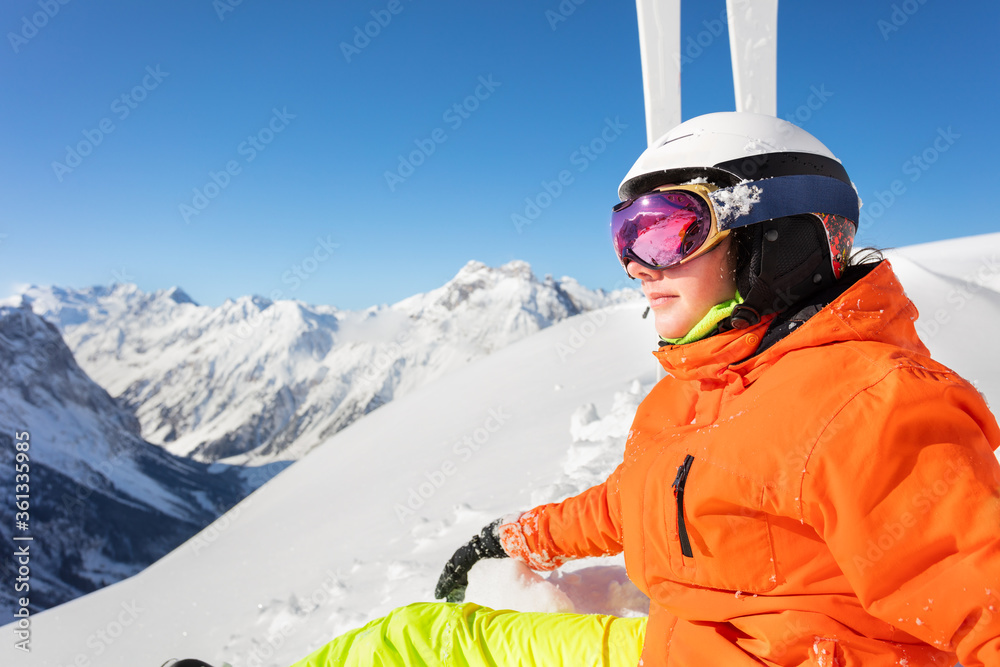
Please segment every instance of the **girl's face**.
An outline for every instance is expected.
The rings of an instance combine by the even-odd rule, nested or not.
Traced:
[[[702,319],[713,306],[732,299],[736,293],[735,270],[735,253],[730,251],[732,240],[728,236],[716,248],[684,264],[666,269],[649,269],[634,261],[629,262],[627,269],[629,275],[640,280],[643,291],[654,314],[656,331],[663,338],[673,339],[683,337]]]

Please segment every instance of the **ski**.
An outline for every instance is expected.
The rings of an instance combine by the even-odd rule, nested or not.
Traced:
[[[680,0],[636,0],[647,134],[647,145],[652,145],[654,141],[681,122],[681,51]]]
[[[776,116],[776,82],[777,0],[727,0],[727,7],[736,110]]]

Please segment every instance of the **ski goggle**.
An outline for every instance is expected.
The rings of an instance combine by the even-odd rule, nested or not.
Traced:
[[[678,265],[703,254],[717,245],[728,235],[728,230],[720,231],[716,214],[708,194],[717,188],[710,185],[693,184],[664,188],[621,203],[614,207],[612,214],[612,236],[616,254],[624,267],[630,261],[636,261],[649,269],[664,269]]]
[[[721,189],[709,184],[692,184],[664,187],[618,204],[613,208],[611,225],[612,239],[618,259],[627,270],[628,261],[635,261],[648,268],[658,270],[677,266],[704,254],[718,245],[732,229],[772,219],[804,214],[837,216],[857,226],[859,207],[857,194],[852,186],[835,178],[815,175],[788,175],[747,182]]]

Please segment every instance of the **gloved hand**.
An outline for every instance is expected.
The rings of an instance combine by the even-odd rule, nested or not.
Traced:
[[[464,602],[465,591],[468,584],[468,572],[476,562],[484,558],[503,558],[508,557],[500,542],[498,527],[503,519],[498,519],[485,527],[466,544],[458,549],[446,564],[435,588],[435,599],[445,599],[449,602]]]

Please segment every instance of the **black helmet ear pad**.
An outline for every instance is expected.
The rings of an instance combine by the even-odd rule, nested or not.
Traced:
[[[805,214],[770,220],[735,230],[733,234],[737,255],[736,282],[745,308],[751,309],[760,317],[781,312],[817,291],[832,284],[835,280],[829,252],[829,246],[822,223],[814,214]]]

